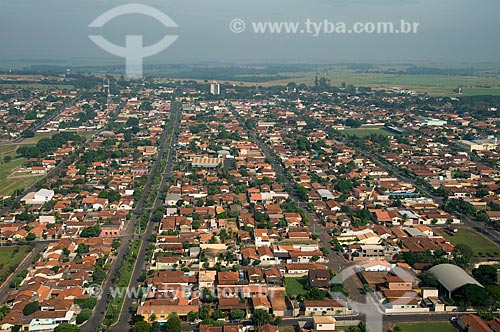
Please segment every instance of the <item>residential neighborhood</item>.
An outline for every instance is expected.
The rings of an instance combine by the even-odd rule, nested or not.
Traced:
[[[386,330],[397,331],[399,323],[435,321],[468,331],[498,331],[500,233],[499,147],[497,143],[499,118],[485,118],[483,106],[447,98],[434,98],[388,89],[371,90],[351,88],[323,89],[292,84],[285,87],[254,89],[222,83],[215,95],[207,83],[153,80],[142,83],[107,77],[93,77],[94,89],[74,88],[77,83],[60,79],[69,88],[62,90],[34,90],[26,95],[11,89],[1,89],[0,119],[6,123],[16,118],[16,127],[4,127],[5,144],[17,146],[10,157],[21,162],[13,174],[38,174],[27,187],[10,191],[1,197],[0,244],[11,257],[2,262],[0,297],[0,331],[57,331],[61,324],[74,325],[81,331],[142,331],[142,327],[158,332],[177,319],[186,331],[366,331],[375,315]],[[36,124],[25,115],[40,109],[58,109],[53,119]],[[39,112],[36,117],[46,119],[51,113]]]

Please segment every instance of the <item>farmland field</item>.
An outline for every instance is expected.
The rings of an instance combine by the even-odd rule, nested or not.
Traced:
[[[452,91],[461,85],[462,89],[462,96],[485,95],[500,95],[500,76],[495,75],[491,76],[460,76],[426,75],[393,74],[377,73],[363,73],[350,70],[346,70],[338,69],[319,74],[320,77],[325,77],[330,81],[330,85],[339,87],[344,83],[347,85],[351,84],[358,87],[363,86],[375,88],[391,88],[396,87],[408,89],[421,93],[427,93],[431,95],[446,96],[460,96]],[[292,77],[285,80],[281,80],[262,83],[261,85],[285,85],[290,82],[293,81],[299,84],[303,83],[313,87],[316,73],[312,72],[300,72],[298,73],[281,73],[282,75]]]

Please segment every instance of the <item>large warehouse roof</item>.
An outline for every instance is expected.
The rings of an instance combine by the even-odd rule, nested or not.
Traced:
[[[469,275],[462,269],[456,265],[448,264],[441,264],[433,267],[429,270],[437,279],[442,286],[446,288],[450,293],[461,287],[468,284],[474,284],[478,286],[483,287],[481,284]]]

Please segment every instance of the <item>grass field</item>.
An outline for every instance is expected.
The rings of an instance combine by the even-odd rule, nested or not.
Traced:
[[[0,163],[0,195],[8,196],[12,194],[15,190],[22,189],[26,188],[38,180],[40,176],[35,177],[17,178],[7,178],[15,169],[24,163],[26,159],[21,157],[17,157],[15,150],[10,152],[2,155],[2,159],[6,156],[11,156],[12,160],[7,163]]]
[[[27,253],[31,250],[29,246],[9,246],[7,247],[0,247],[0,283],[4,281],[15,267],[26,257]]]
[[[285,282],[286,290],[288,295],[303,295],[307,293],[308,292],[304,287],[307,283],[309,278],[305,277],[295,278],[291,278],[287,277],[286,279],[285,277]]]
[[[471,247],[474,252],[475,256],[487,255],[485,254],[490,253],[494,256],[500,256],[500,247],[474,230],[470,228],[460,228],[456,234],[452,236],[444,232],[443,231],[443,235],[454,245],[461,244],[465,244]]]
[[[450,323],[446,322],[430,322],[428,323],[400,323],[396,325],[401,328],[402,332],[458,332],[459,330]]]
[[[398,135],[383,128],[356,128],[354,129],[347,129],[339,131],[341,133],[347,135],[354,135],[360,137],[366,137],[371,135],[372,134],[382,135],[387,136],[393,136]]]

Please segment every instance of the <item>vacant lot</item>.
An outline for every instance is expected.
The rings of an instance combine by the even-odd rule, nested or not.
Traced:
[[[402,330],[402,332],[458,332],[458,329],[450,323],[446,322],[429,322],[427,323],[403,323],[397,324]]]
[[[288,295],[303,295],[307,293],[308,292],[305,288],[308,282],[308,278],[304,277],[296,278],[288,278],[288,276],[285,280],[286,290]]]
[[[473,249],[475,255],[480,256],[485,255],[489,253],[493,256],[497,256],[500,255],[500,247],[474,230],[470,228],[460,228],[456,234],[452,236],[444,232],[443,231],[443,235],[454,245],[461,244],[465,244],[469,246]]]
[[[28,246],[8,246],[6,247],[0,247],[0,284],[4,281],[15,267],[21,262],[30,251],[32,249]]]

